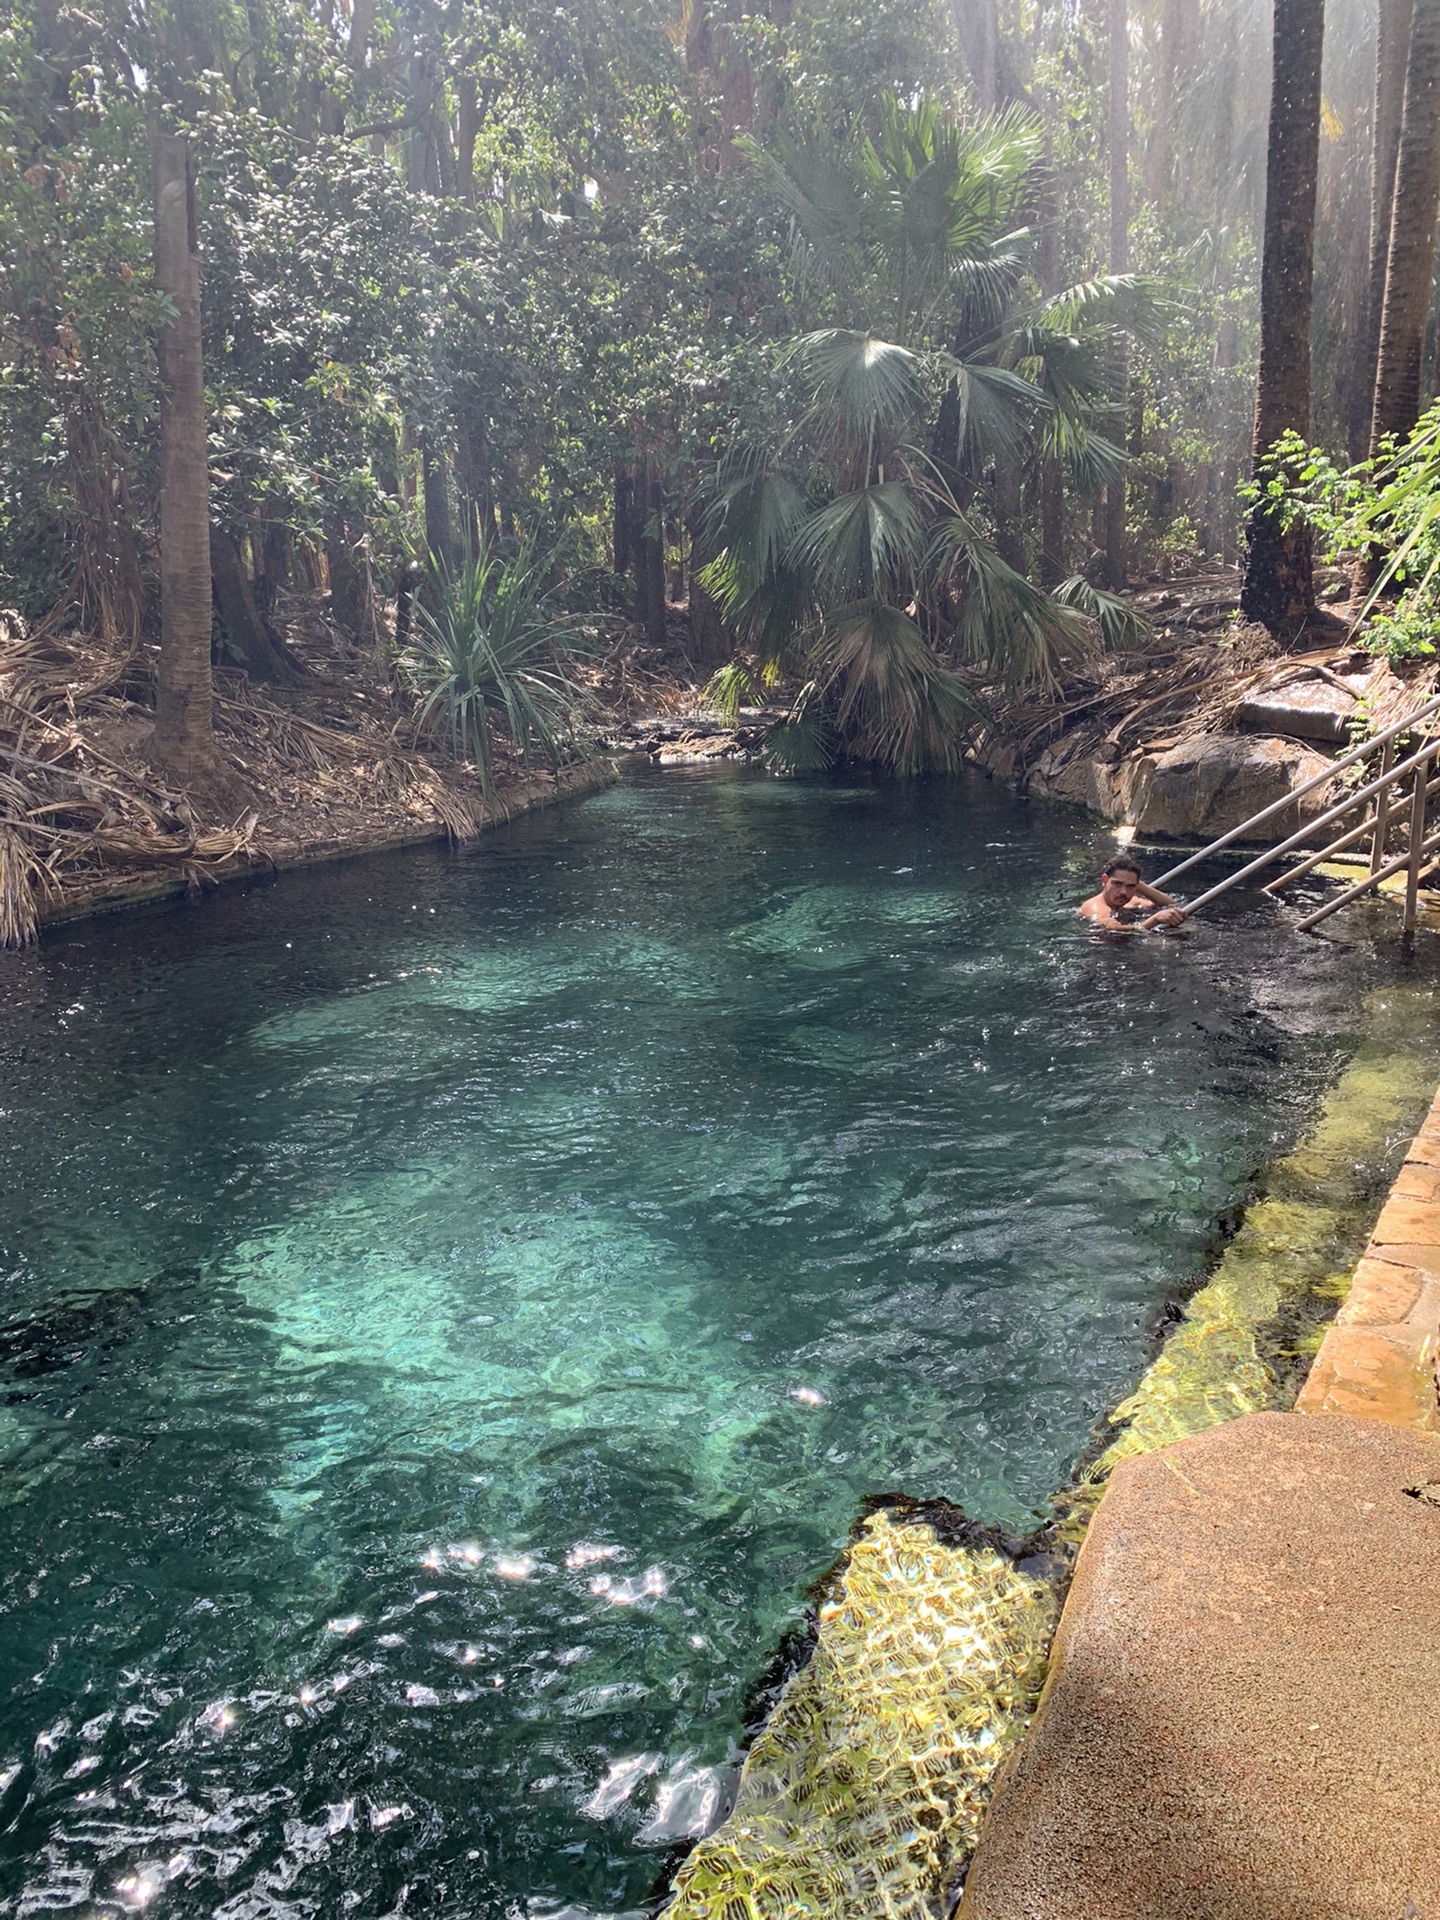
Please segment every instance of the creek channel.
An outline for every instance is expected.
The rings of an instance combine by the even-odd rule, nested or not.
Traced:
[[[1157,1314],[1202,1274],[1220,1220],[1301,1133],[1357,1043],[1362,999],[1395,980],[1428,997],[1426,959],[1403,964],[1383,918],[1334,945],[1297,939],[1273,901],[1237,895],[1182,938],[1106,939],[1072,914],[1113,840],[1095,822],[980,782],[789,782],[724,768],[651,772],[454,853],[432,848],[283,877],[273,885],[70,927],[0,968],[0,1914],[335,1915],[613,1915],[642,1909],[669,1848],[723,1805],[747,1696],[870,1494],[946,1495],[981,1520],[1027,1528],[1144,1365]]]

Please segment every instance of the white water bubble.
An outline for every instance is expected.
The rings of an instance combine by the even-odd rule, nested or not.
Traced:
[[[341,1802],[326,1805],[325,1809],[327,1834],[332,1837],[354,1828],[355,1803],[353,1799],[348,1799]]]
[[[497,1556],[494,1565],[495,1572],[502,1578],[513,1581],[522,1581],[528,1579],[535,1570],[537,1563],[533,1556],[525,1554]]]
[[[211,1704],[198,1718],[196,1723],[198,1727],[217,1736],[225,1734],[235,1724],[237,1716],[233,1704],[228,1701],[218,1701]]]
[[[804,1406],[814,1408],[823,1407],[828,1404],[826,1396],[816,1388],[808,1386],[798,1386],[790,1390],[789,1397]]]
[[[344,1637],[351,1635],[363,1624],[362,1617],[355,1615],[330,1618],[326,1623],[326,1631],[333,1635]]]
[[[696,1767],[691,1756],[686,1756],[672,1764],[658,1787],[653,1812],[636,1834],[637,1845],[653,1845],[688,1838],[701,1838],[710,1833],[721,1819],[730,1774],[722,1767]]]

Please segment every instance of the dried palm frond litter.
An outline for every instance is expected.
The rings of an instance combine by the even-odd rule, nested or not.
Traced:
[[[1196,1293],[1137,1389],[1110,1417],[1115,1436],[1059,1502],[1067,1534],[1081,1531],[1116,1464],[1242,1415],[1290,1406],[1330,1319],[1348,1291],[1351,1273],[1365,1246],[1397,1154],[1412,1135],[1433,1094],[1440,1057],[1434,1034],[1434,1003],[1428,990],[1395,986],[1371,995],[1365,1005],[1366,1038],[1327,1097],[1318,1120],[1301,1145],[1267,1169],[1262,1191],[1226,1248],[1209,1282]]]
[[[1059,1605],[1054,1583],[1028,1574],[995,1547],[943,1544],[930,1524],[881,1512],[866,1520],[837,1573],[838,1587],[820,1609],[817,1644],[809,1664],[790,1680],[745,1761],[734,1811],[681,1866],[665,1920],[859,1920],[867,1916],[939,1917],[948,1911],[956,1875],[973,1848],[994,1775],[1023,1729],[1038,1696]]]
[[[37,904],[32,883],[33,863],[18,835],[0,823],[0,948],[22,946],[35,939],[37,928]]]

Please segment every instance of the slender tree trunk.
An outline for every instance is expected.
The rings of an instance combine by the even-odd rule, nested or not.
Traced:
[[[1261,340],[1253,448],[1257,473],[1275,442],[1288,430],[1309,437],[1310,333],[1313,275],[1313,249],[1319,149],[1324,0],[1275,0],[1272,95],[1268,144],[1261,297]],[[1293,637],[1314,610],[1311,542],[1308,529],[1298,525],[1285,530],[1262,503],[1250,516],[1241,606],[1247,618],[1261,622],[1277,637]]]
[[[1108,116],[1110,231],[1110,273],[1129,273],[1130,188],[1129,183],[1128,0],[1108,0],[1109,67]],[[1113,590],[1124,589],[1128,579],[1126,483],[1122,476],[1107,484],[1105,500],[1105,584]],[[1124,417],[1128,399],[1128,356],[1123,335],[1117,335],[1111,349],[1111,401]]]
[[[1053,452],[1046,451],[1042,456],[1040,481],[1041,497],[1041,544],[1040,567],[1041,585],[1055,587],[1065,576],[1065,503],[1063,473],[1060,460]]]
[[[666,622],[667,610],[664,547],[664,519],[665,505],[662,479],[656,462],[647,460],[645,467],[645,498],[639,544],[638,582],[641,613],[649,644],[663,646],[667,638]]]
[[[710,670],[716,669],[732,656],[735,649],[736,636],[725,621],[720,605],[698,578],[707,558],[700,537],[703,515],[697,508],[689,517],[687,602],[690,633],[689,654],[695,667]]]
[[[67,379],[61,390],[69,481],[82,532],[75,586],[82,621],[98,625],[102,637],[132,646],[139,641],[144,605],[144,593],[124,456],[87,377],[83,373]]]
[[[1017,461],[1012,458],[997,459],[994,483],[994,505],[996,524],[996,548],[1002,559],[1015,571],[1024,574],[1027,569],[1027,558],[1022,525],[1021,471]]]
[[[1395,192],[1396,172],[1414,0],[1379,0],[1373,126],[1368,272],[1357,367],[1353,371],[1349,397],[1349,440],[1352,457],[1358,461],[1368,454]]]
[[[630,572],[633,556],[635,475],[632,467],[616,462],[613,474],[612,503],[612,570],[618,577]]]
[[[449,500],[448,477],[443,457],[432,449],[428,432],[423,429],[420,436],[424,514],[427,547],[434,558],[448,565],[454,558],[453,531]]]
[[[1051,588],[1066,576],[1066,510],[1064,472],[1058,453],[1042,443],[1039,472],[1040,516],[1040,584]],[[1051,138],[1047,130],[1044,162],[1040,170],[1039,234],[1036,252],[1036,269],[1042,293],[1050,295],[1060,291],[1062,275],[1061,240],[1062,211]]]
[[[214,774],[217,763],[212,727],[211,592],[208,460],[201,337],[200,283],[193,164],[187,139],[154,131],[151,136],[156,285],[169,301],[170,315],[159,328],[158,355],[161,384],[160,429],[160,513],[161,643],[157,674],[153,752],[166,773],[183,786]]]
[[[370,37],[373,30],[377,0],[352,0],[347,48],[347,60],[354,71],[361,72],[365,68]]]
[[[1420,411],[1423,354],[1434,267],[1437,207],[1440,203],[1440,0],[1415,0],[1401,126],[1370,439],[1372,455],[1386,435],[1404,436],[1414,425]]]
[[[1199,21],[1199,0],[1164,0],[1161,24],[1159,73],[1150,144],[1146,162],[1146,188],[1153,204],[1160,206],[1169,189],[1174,156],[1174,115],[1176,103],[1190,67]]]
[[[326,557],[330,588],[330,612],[332,621],[343,631],[357,638],[361,636],[365,623],[366,601],[366,582],[363,564],[354,542],[353,529],[343,518],[336,517],[326,527]]]
[[[999,26],[996,0],[954,0],[955,22],[978,106],[981,112],[993,112],[1000,103],[999,72]]]
[[[256,530],[252,527],[251,539],[252,551],[257,551],[258,563],[253,591],[257,609],[267,620],[275,613],[280,593],[288,578],[291,561],[292,541],[290,531],[283,521],[273,519],[264,523],[256,549]]]
[[[230,645],[252,679],[286,683],[299,677],[295,664],[278,634],[258,607],[239,541],[216,531],[211,540],[214,602]]]
[[[457,139],[456,169],[459,196],[469,205],[474,202],[474,153],[479,127],[477,86],[474,73],[462,72],[456,79],[457,119],[456,133]]]

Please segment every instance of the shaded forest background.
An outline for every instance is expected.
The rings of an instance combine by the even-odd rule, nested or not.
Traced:
[[[328,591],[331,616],[381,662],[408,644],[411,598],[454,601],[478,555],[518,555],[549,601],[633,618],[656,644],[683,618],[687,655],[742,699],[792,665],[816,692],[811,720],[891,765],[948,761],[976,680],[1053,684],[1069,648],[1120,619],[1104,592],[1158,570],[1238,558],[1254,426],[1275,13],[1270,0],[567,0],[26,0],[0,31],[0,602],[135,646],[161,636],[166,567],[209,531],[210,592],[165,614],[255,680],[298,673],[274,613],[287,588]],[[1440,22],[1423,1],[1365,0],[1277,0],[1324,33],[1323,89],[1308,111],[1318,145],[1308,418],[1280,421],[1340,469],[1369,452],[1392,185],[1406,61]],[[185,287],[198,266],[199,365],[190,371],[204,459],[165,473],[166,417],[182,407]],[[1404,432],[1437,384],[1432,194],[1421,284],[1422,364]],[[185,225],[170,269],[163,264],[165,178]],[[177,778],[198,766],[182,723],[160,753]],[[898,721],[875,691],[888,675],[926,718]],[[184,721],[207,691],[184,673],[170,692]]]

